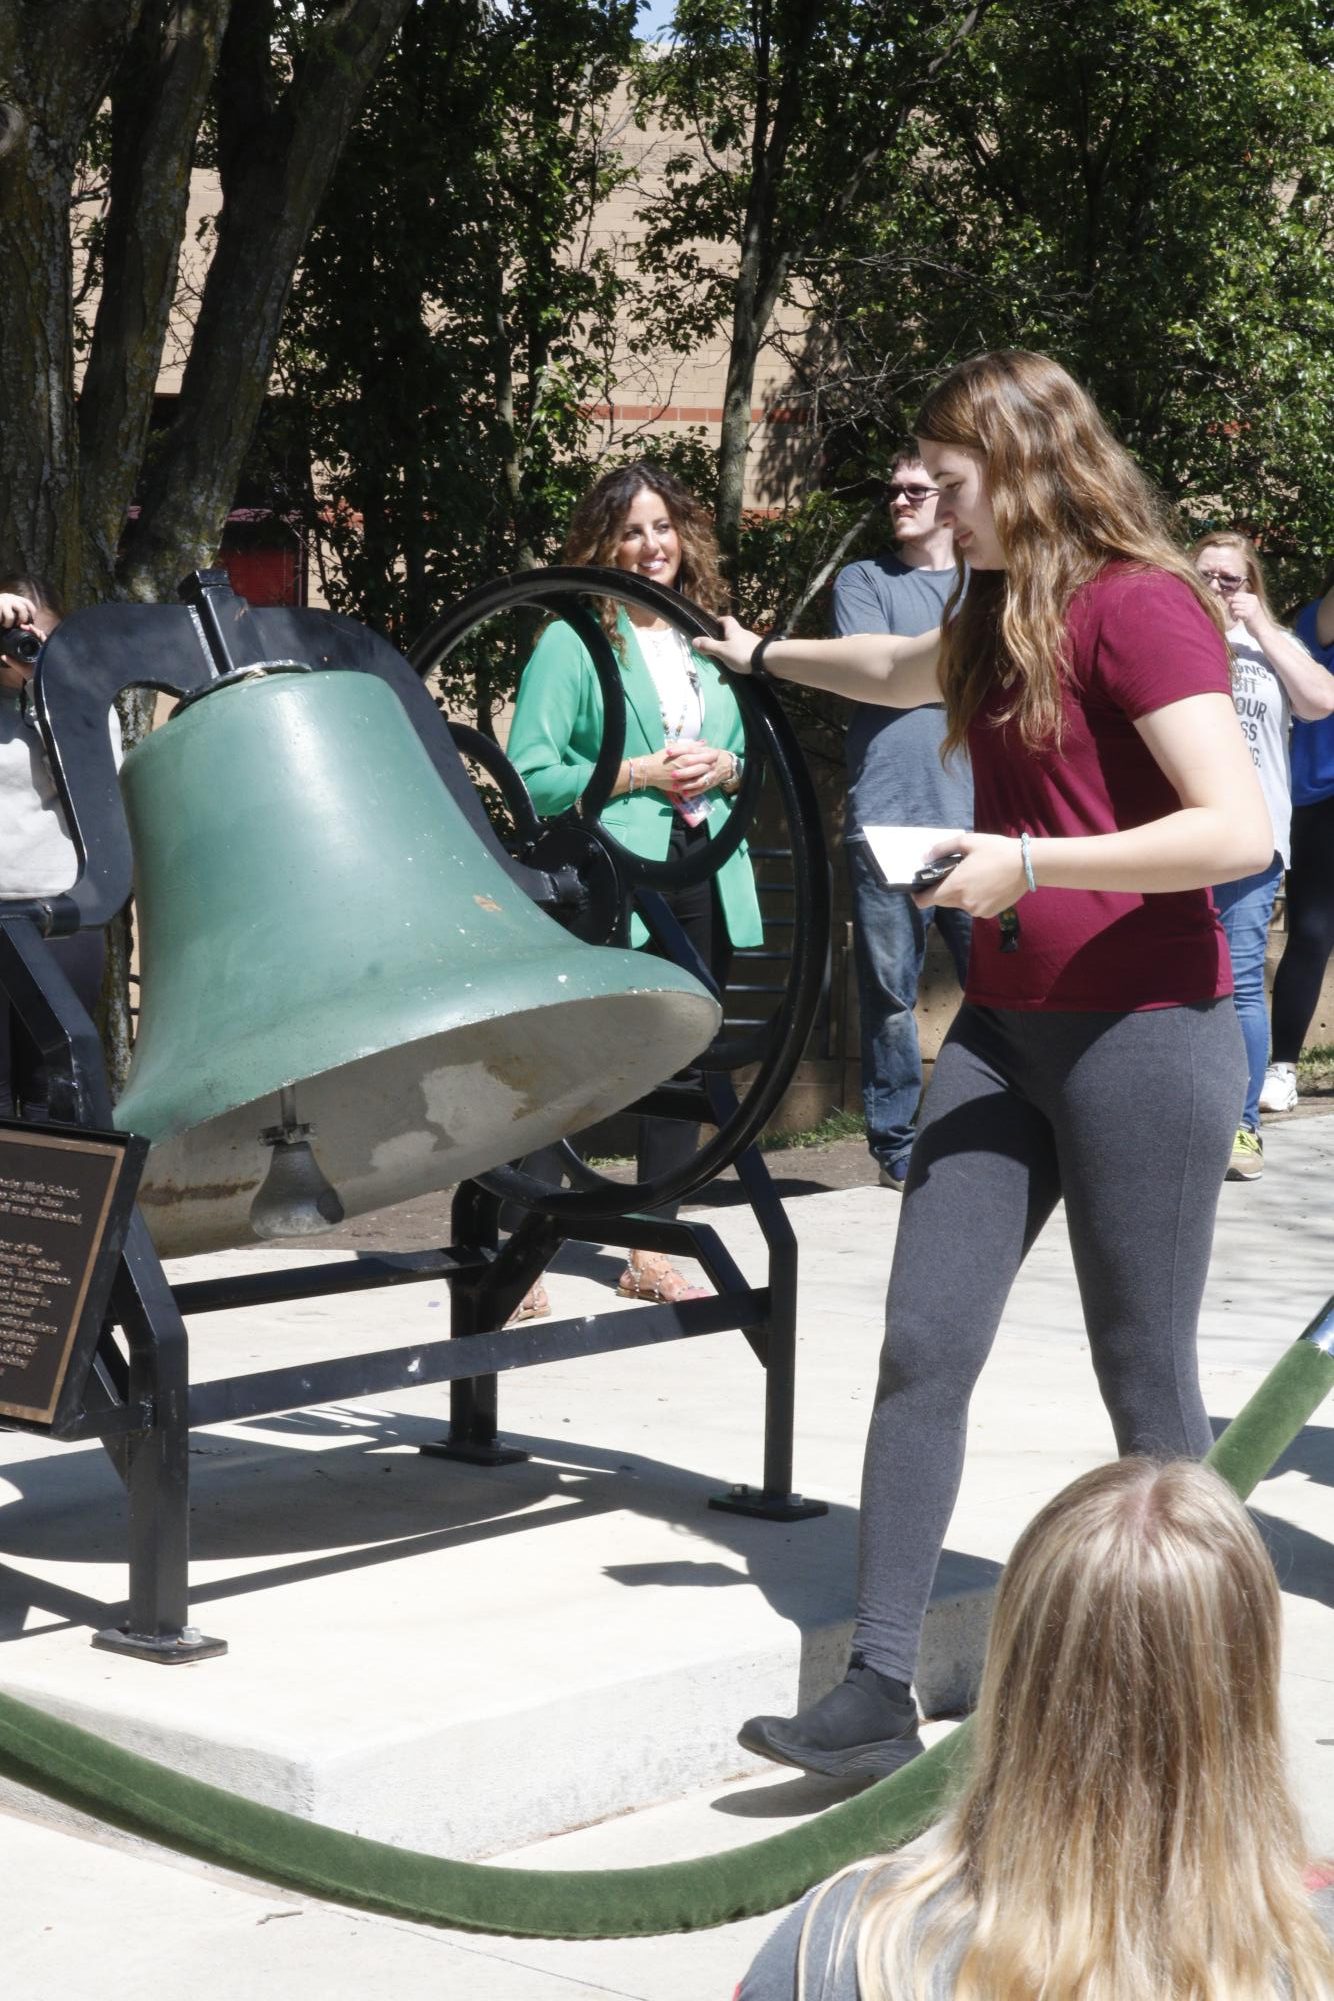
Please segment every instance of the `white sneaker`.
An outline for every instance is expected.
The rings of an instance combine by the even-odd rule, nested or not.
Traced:
[[[1259,1106],[1262,1111],[1273,1113],[1290,1112],[1298,1106],[1298,1095],[1294,1065],[1275,1062],[1268,1066],[1259,1096]]]

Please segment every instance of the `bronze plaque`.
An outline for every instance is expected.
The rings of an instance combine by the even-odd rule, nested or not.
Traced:
[[[0,1120],[0,1417],[50,1425],[69,1377],[71,1393],[80,1391],[100,1332],[145,1145],[125,1135]]]

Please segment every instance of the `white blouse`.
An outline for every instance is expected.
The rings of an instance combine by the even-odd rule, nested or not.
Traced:
[[[672,627],[653,628],[635,627],[635,637],[656,688],[666,741],[697,741],[703,736],[703,700],[697,668],[686,639]]]

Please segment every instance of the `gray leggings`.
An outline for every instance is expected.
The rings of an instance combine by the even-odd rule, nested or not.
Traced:
[[[969,1402],[1021,1262],[1062,1196],[1096,1377],[1120,1453],[1200,1457],[1212,1443],[1197,1373],[1196,1333],[1218,1201],[1247,1070],[1235,1008],[1228,1000],[1127,1014],[999,1011],[964,1004],[944,1044],[926,1096],[905,1191],[888,1296],[886,1335],[863,1472],[856,1651],[881,1672],[911,1681],[933,1577],[960,1483]]]

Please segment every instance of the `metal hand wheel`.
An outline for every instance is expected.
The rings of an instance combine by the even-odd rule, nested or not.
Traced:
[[[453,727],[458,746],[494,779],[514,820],[521,859],[547,869],[554,862],[574,866],[589,893],[585,916],[570,926],[581,935],[610,939],[614,920],[643,892],[679,890],[709,879],[737,852],[752,822],[766,771],[776,786],[790,837],[794,876],[793,946],[784,989],[772,1018],[743,1034],[729,1034],[725,1026],[693,1067],[704,1073],[709,1104],[696,1114],[716,1121],[717,1131],[693,1159],[654,1179],[625,1185],[590,1168],[566,1141],[560,1156],[573,1188],[553,1187],[514,1166],[479,1177],[489,1192],[569,1223],[658,1208],[694,1193],[732,1163],[757,1138],[783,1096],[807,1043],[822,991],[829,930],[829,873],[817,795],[790,723],[769,684],[730,675],[745,731],[744,777],[724,828],[686,857],[656,861],[638,854],[610,833],[601,819],[625,753],[625,699],[620,667],[604,627],[579,599],[602,597],[640,606],[661,616],[688,640],[720,635],[720,622],[678,593],[623,571],[581,567],[528,571],[470,592],[430,627],[408,656],[425,679],[481,624],[521,606],[535,606],[569,623],[587,649],[599,682],[604,712],[603,742],[577,812],[543,823],[519,773],[492,740],[461,724]],[[687,942],[649,895],[642,896],[651,928],[665,933],[672,956],[698,973]],[[758,1067],[738,1100],[725,1076],[752,1063]]]

